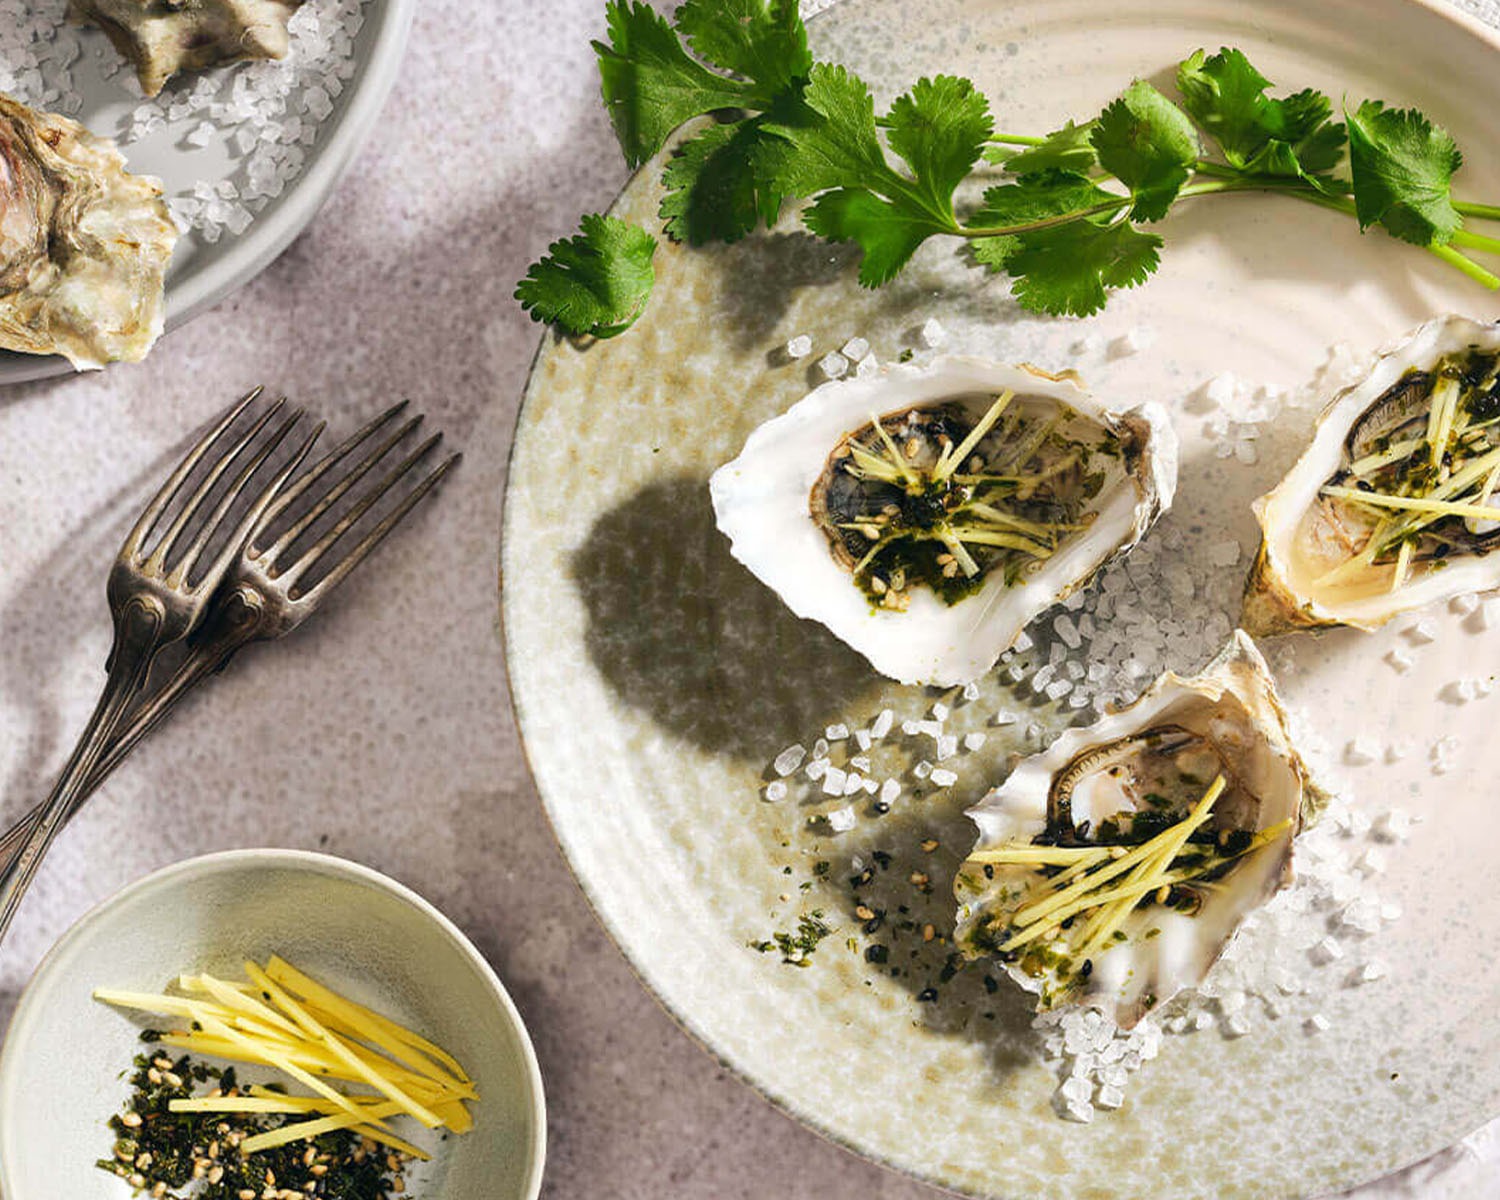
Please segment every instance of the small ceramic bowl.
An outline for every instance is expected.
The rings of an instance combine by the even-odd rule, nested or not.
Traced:
[[[370,869],[329,856],[284,850],[252,850],[210,855],[171,866],[131,885],[83,917],[44,959],[19,1002],[0,1056],[0,1194],[7,1200],[126,1200],[128,1184],[93,1165],[110,1154],[113,1138],[107,1123],[128,1097],[124,1073],[142,1048],[137,1035],[150,1018],[114,1009],[91,999],[95,987],[160,992],[180,972],[206,971],[238,980],[246,958],[263,963],[275,953],[336,990],[429,1037],[465,1065],[480,1092],[473,1132],[439,1142],[418,1127],[409,1139],[434,1152],[433,1161],[412,1172],[410,1187],[425,1200],[535,1200],[540,1190],[545,1144],[544,1101],[540,1074],[529,1037],[506,990],[477,950],[450,921],[413,892]]]

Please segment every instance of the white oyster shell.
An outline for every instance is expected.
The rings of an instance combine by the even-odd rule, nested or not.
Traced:
[[[141,87],[149,97],[157,95],[168,80],[179,71],[197,70],[244,59],[283,58],[289,48],[288,21],[305,0],[69,0],[67,18],[71,23],[98,25],[122,56],[134,65]]]
[[[1016,983],[1040,996],[1039,1008],[1083,1003],[1104,1009],[1124,1029],[1180,991],[1198,985],[1249,914],[1292,880],[1292,847],[1310,791],[1305,768],[1290,739],[1285,715],[1264,660],[1249,637],[1238,629],[1229,644],[1201,675],[1189,678],[1164,673],[1137,702],[1090,725],[1063,733],[1045,752],[1023,759],[1007,779],[967,813],[979,828],[975,851],[1033,838],[1046,828],[1049,794],[1055,777],[1088,751],[1165,726],[1178,726],[1206,738],[1256,806],[1244,828],[1265,829],[1290,818],[1291,824],[1283,834],[1248,854],[1216,885],[1193,916],[1155,905],[1135,909],[1122,929],[1127,938],[1094,956],[1088,979],[1028,974],[1016,964],[1005,967]],[[972,863],[960,867],[954,889],[959,902],[956,942],[972,958],[986,953],[973,939],[986,916],[1000,906],[1007,889],[1037,878],[1024,868],[993,866],[988,874]]]
[[[1410,369],[1430,367],[1446,355],[1472,348],[1500,352],[1500,324],[1483,324],[1452,314],[1433,318],[1382,351],[1369,375],[1334,398],[1318,419],[1313,441],[1277,486],[1253,505],[1264,536],[1246,585],[1242,626],[1258,637],[1307,628],[1347,625],[1370,631],[1402,613],[1462,594],[1500,588],[1500,553],[1450,557],[1441,570],[1415,574],[1397,590],[1318,587],[1314,582],[1330,565],[1307,552],[1303,520],[1325,484],[1339,468],[1346,437],[1360,417]]]
[[[731,540],[732,553],[802,618],[817,620],[866,657],[879,672],[906,684],[952,685],[968,682],[986,672],[1032,618],[1088,581],[1107,560],[1133,546],[1171,502],[1176,482],[1177,442],[1165,411],[1154,402],[1116,411],[1092,398],[1071,376],[1052,376],[1027,366],[1009,366],[969,357],[947,357],[923,368],[895,364],[869,376],[824,384],[752,433],[740,455],[714,473],[710,485],[718,526]],[[1010,586],[994,571],[973,595],[949,606],[925,587],[911,588],[909,609],[901,613],[873,607],[847,570],[836,562],[824,534],[810,513],[810,495],[839,439],[879,415],[961,398],[981,406],[1003,389],[1055,401],[1114,433],[1127,446],[1126,461],[1114,470],[1091,506],[1097,515],[1089,530],[1073,534],[1032,574]]]
[[[0,348],[34,354],[64,354],[79,368],[97,367],[111,360],[136,361],[143,357],[163,330],[163,275],[179,233],[168,213],[156,180],[127,174],[118,148],[65,117],[40,113],[0,95]]]

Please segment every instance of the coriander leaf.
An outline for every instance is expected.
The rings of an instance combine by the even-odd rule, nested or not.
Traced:
[[[783,197],[757,177],[752,157],[761,134],[759,117],[736,123],[710,126],[683,144],[667,163],[662,178],[667,190],[659,209],[668,237],[697,246],[715,240],[734,242],[750,233],[762,217],[769,226],[775,219]]]
[[[754,156],[758,177],[783,195],[805,197],[842,186],[901,191],[903,182],[889,167],[876,132],[872,95],[864,82],[840,66],[816,62],[803,89],[786,93],[772,106],[763,128],[767,136],[758,141]]]
[[[615,218],[591,214],[582,218],[578,235],[552,243],[545,258],[534,264],[515,290],[515,297],[535,320],[556,324],[571,334],[610,338],[624,331],[642,314],[654,283],[653,258],[657,243],[646,230]]]
[[[803,215],[804,222],[811,231],[831,241],[856,241],[864,252],[858,279],[863,286],[875,287],[886,283],[902,269],[915,251],[930,235],[946,232],[944,227],[906,205],[886,200],[865,189],[839,189],[824,193]]]
[[[1084,221],[1019,235],[1020,245],[1004,259],[1004,268],[1015,278],[1011,290],[1025,309],[1056,315],[1088,316],[1105,306],[1108,289],[1138,286],[1158,268],[1161,236],[1142,231],[1124,219],[1108,226]]]
[[[1029,147],[1018,152],[995,146],[985,153],[986,160],[1002,163],[1010,173],[1020,176],[1052,169],[1081,173],[1087,172],[1097,164],[1097,155],[1091,141],[1096,122],[1090,121],[1079,124],[1069,121],[1064,127],[1049,134],[1040,145]]]
[[[1030,175],[1012,184],[990,187],[984,194],[981,207],[969,217],[968,227],[982,229],[1020,225],[1073,214],[1081,216],[1111,212],[1125,205],[1129,199],[1107,191],[1083,175],[1066,171],[1050,170]]]
[[[1309,88],[1278,100],[1264,95],[1271,84],[1238,49],[1224,48],[1208,58],[1201,49],[1178,65],[1177,80],[1187,110],[1202,128],[1218,142],[1227,162],[1236,168],[1262,170],[1252,165],[1258,157],[1287,164],[1281,151],[1266,151],[1271,142],[1287,143],[1296,148],[1297,169],[1276,171],[1291,176],[1330,170],[1342,156],[1343,126],[1327,124],[1332,105],[1324,94]]]
[[[1188,178],[1201,149],[1195,131],[1187,116],[1148,82],[1136,81],[1122,96],[1108,106],[1101,115],[1091,139],[1102,166],[1130,188],[1135,201],[1131,211],[1132,219],[1154,221],[1163,218]]]
[[[767,100],[792,84],[796,80],[805,77],[813,62],[796,0],[687,0],[675,12],[676,27],[687,39],[694,52],[716,66],[742,75],[758,84]]]
[[[1451,200],[1451,177],[1462,164],[1462,156],[1450,135],[1415,109],[1387,110],[1380,101],[1365,101],[1355,113],[1345,112],[1350,140],[1350,163],[1357,214],[1361,229],[1378,222],[1399,238],[1424,246],[1446,244],[1463,223]]]
[[[604,100],[621,147],[630,166],[638,166],[657,151],[673,131],[691,118],[720,109],[752,105],[758,97],[753,86],[711,72],[688,54],[670,24],[641,0],[611,0],[607,7],[609,44],[593,42],[598,59]]]
[[[920,79],[909,92],[895,100],[884,123],[891,148],[911,167],[920,193],[934,214],[953,222],[952,194],[974,167],[993,129],[988,102],[969,80],[950,76]]]
[[[970,248],[976,261],[995,273],[1005,272],[1008,259],[1021,248],[1022,242],[1019,235],[1002,235],[977,238],[970,243]]]

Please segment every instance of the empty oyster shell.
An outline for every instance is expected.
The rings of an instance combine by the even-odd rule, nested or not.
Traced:
[[[67,19],[74,24],[99,26],[122,56],[134,65],[141,87],[148,96],[156,96],[171,77],[181,71],[199,70],[243,59],[282,58],[290,47],[286,23],[305,0],[69,0]]]
[[[97,367],[110,360],[140,360],[159,336],[163,326],[163,276],[178,235],[155,180],[126,174],[118,148],[65,117],[38,112],[0,95],[0,348],[34,354],[65,354],[78,368]]]
[[[1429,321],[1382,353],[1367,378],[1337,396],[1319,418],[1313,441],[1277,487],[1254,504],[1264,537],[1246,585],[1242,625],[1261,636],[1308,628],[1346,624],[1370,631],[1403,612],[1461,594],[1500,587],[1500,404],[1500,327],[1449,315]]]
[[[970,958],[994,954],[1022,987],[1037,994],[1039,1010],[1080,1003],[1101,1007],[1126,1029],[1179,991],[1199,984],[1249,913],[1290,882],[1292,847],[1309,793],[1305,767],[1291,742],[1283,710],[1264,662],[1250,638],[1240,631],[1201,675],[1187,679],[1167,672],[1134,704],[1087,727],[1064,732],[1047,751],[1022,760],[1008,778],[968,813],[980,830],[975,847],[956,874],[957,944]]]
[[[1176,440],[1164,410],[1154,403],[1115,412],[1090,397],[1072,377],[954,356],[922,369],[896,365],[870,376],[823,385],[751,435],[740,455],[714,473],[710,485],[718,526],[731,540],[732,553],[801,617],[818,620],[887,675],[904,683],[948,685],[966,682],[986,672],[1033,617],[1083,584],[1109,559],[1136,543],[1171,500],[1176,480]]]

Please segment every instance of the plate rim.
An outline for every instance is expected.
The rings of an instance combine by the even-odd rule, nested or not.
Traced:
[[[563,341],[577,341],[544,326],[540,334],[520,394],[507,453],[502,502],[497,582],[501,648],[505,664],[505,691],[515,723],[522,761],[535,789],[552,838],[584,900],[632,974],[672,1022],[719,1067],[800,1126],[842,1150],[891,1173],[917,1181],[944,1194],[978,1200],[997,1200],[1001,1193],[972,1190],[915,1165],[909,1165],[834,1130],[813,1111],[803,1109],[785,1093],[718,1049],[687,1013],[680,1011],[649,976],[645,964],[637,961],[574,860],[550,796],[537,772],[527,734],[528,719],[524,700],[517,694],[511,666],[515,656],[505,577],[512,537],[512,496],[517,489],[512,469],[521,438],[521,426],[527,405],[540,381],[539,369],[548,350]],[[1500,60],[1500,29],[1459,6],[1461,0],[1393,0],[1444,20],[1480,43]],[[1375,1174],[1363,1174],[1334,1184],[1341,1191],[1361,1187],[1396,1175],[1457,1143],[1500,1116],[1499,1110],[1480,1116],[1452,1141],[1415,1154]],[[656,173],[679,139],[676,131],[659,153],[631,171],[604,213],[615,216],[641,177]],[[848,0],[833,0],[807,20],[814,23],[826,12],[844,6]]]
[[[196,277],[166,291],[164,337],[225,300],[258,277],[310,225],[369,138],[398,77],[416,10],[417,0],[376,0],[375,12],[366,14],[366,20],[381,20],[340,121],[307,166],[291,184],[284,200],[263,216],[258,216],[246,235],[235,240],[222,257]],[[93,373],[77,369],[63,356],[16,353],[10,370],[0,358],[0,387]]]

